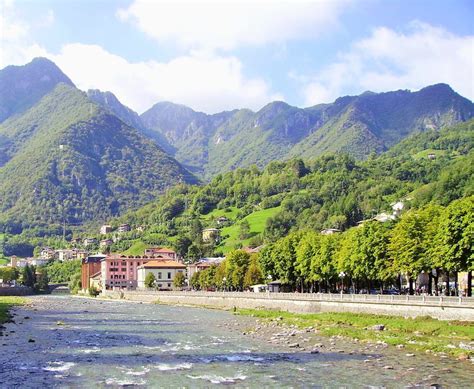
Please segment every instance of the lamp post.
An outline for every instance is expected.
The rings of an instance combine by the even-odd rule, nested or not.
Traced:
[[[226,281],[227,281],[226,277],[223,277],[224,291],[225,293],[226,289]]]
[[[344,285],[343,281],[344,283],[344,277],[347,275],[343,272],[341,272],[340,271],[339,276],[341,279],[341,296],[343,293]]]

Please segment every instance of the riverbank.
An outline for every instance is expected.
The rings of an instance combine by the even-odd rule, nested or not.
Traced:
[[[106,291],[102,293],[103,297],[145,302],[159,301],[163,303],[193,305],[229,309],[247,309],[280,310],[299,314],[314,313],[340,313],[369,314],[405,317],[431,317],[437,319],[449,321],[457,320],[474,322],[474,298],[410,296],[316,294],[280,293],[221,292],[171,291],[167,292],[146,290],[120,291]]]
[[[442,358],[449,356],[462,360],[471,360],[474,364],[474,326],[469,322],[448,322],[425,317],[417,318],[405,318],[364,314],[336,313],[298,314],[280,311],[237,309],[235,314],[254,317],[259,319],[259,325],[253,330],[255,334],[260,333],[261,337],[277,341],[279,337],[275,337],[275,329],[282,328],[303,330],[300,334],[309,332],[333,339],[339,337],[366,344],[375,344],[385,346],[394,346],[408,354],[415,353],[431,354]]]
[[[25,299],[21,297],[11,296],[0,296],[0,334],[2,329],[2,324],[10,320],[11,318],[9,311],[13,306],[18,305],[23,305],[26,301]]]
[[[254,388],[269,387],[444,387],[469,387],[474,380],[474,365],[469,361],[459,361],[439,355],[409,352],[382,343],[358,341],[340,336],[324,336],[309,327],[296,325],[282,318],[259,318],[249,312],[245,315],[235,315],[217,309],[193,308],[96,298],[73,298],[69,296],[45,296],[29,296],[26,304],[13,309],[14,321],[8,324],[1,341],[0,366],[0,382],[7,382],[10,387],[112,387],[140,385],[152,387],[215,387],[223,385]]]

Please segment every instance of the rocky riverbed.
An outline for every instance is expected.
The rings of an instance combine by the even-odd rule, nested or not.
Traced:
[[[350,341],[341,337],[320,337],[312,327],[301,329],[285,326],[277,319],[270,321],[235,315],[227,312],[199,308],[179,307],[66,297],[45,296],[30,298],[28,305],[14,309],[14,323],[8,323],[0,341],[0,388],[23,387],[112,387],[133,386],[156,387],[209,387],[225,385],[240,387],[388,387],[438,387],[469,388],[474,381],[474,366],[469,361],[457,361],[441,356],[416,354],[382,344]]]

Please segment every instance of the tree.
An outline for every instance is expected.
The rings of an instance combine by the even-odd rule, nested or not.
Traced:
[[[300,240],[303,235],[301,232],[296,232],[290,234],[284,238],[279,240],[275,243],[273,253],[272,251],[272,256],[275,266],[276,275],[282,283],[294,287],[296,284],[298,277],[295,267],[296,249]]]
[[[312,270],[313,270],[312,266],[311,266],[314,259],[318,250],[319,250],[321,235],[315,231],[308,231],[302,238],[298,244],[296,251],[296,262],[295,269],[303,283],[314,281],[318,281],[322,278],[316,275],[317,271],[317,268],[315,268],[316,272],[313,274]]]
[[[188,250],[192,243],[192,242],[187,236],[183,235],[179,235],[174,243],[174,247],[176,251],[179,256],[184,257],[188,254]]]
[[[21,278],[21,283],[25,286],[33,288],[36,282],[36,277],[35,268],[36,267],[27,265],[22,269]]]
[[[242,250],[235,250],[228,253],[226,258],[227,264],[227,272],[226,276],[227,280],[227,284],[238,290],[242,290],[244,285],[244,279],[249,263],[250,255],[246,252]]]
[[[249,238],[250,234],[250,225],[247,219],[245,219],[240,222],[239,235],[239,239],[242,240]]]
[[[148,288],[153,288],[155,284],[156,280],[155,275],[151,272],[150,272],[146,274],[145,281],[145,286]]]
[[[474,195],[464,199],[458,200],[453,202],[447,207],[442,215],[437,234],[434,249],[436,265],[448,271],[468,271],[468,295],[472,295],[472,271],[474,271],[474,256],[473,252],[474,226]]]
[[[431,232],[435,230],[435,226],[438,220],[439,208],[432,207],[424,210],[411,210],[402,215],[400,221],[396,224],[391,233],[390,242],[388,248],[389,254],[393,261],[393,267],[399,272],[406,274],[409,281],[410,294],[413,294],[413,280],[423,271],[431,271],[433,265],[430,254],[431,241],[434,239]]]
[[[194,244],[193,244],[189,246],[187,255],[188,259],[189,259],[194,262],[195,261],[201,257],[202,253],[201,249],[198,245]]]
[[[47,269],[43,267],[38,271],[38,272],[34,286],[35,291],[39,292],[39,291],[43,292],[48,290],[49,284]]]
[[[185,277],[183,273],[184,272],[178,272],[175,276],[173,283],[176,288],[182,288],[185,284]]]
[[[264,282],[264,277],[258,260],[258,256],[254,254],[250,258],[250,263],[244,278],[244,287],[246,288],[252,285],[259,284],[263,282]]]
[[[192,276],[190,280],[190,284],[192,288],[197,290],[200,289],[200,275],[201,271],[196,271]]]

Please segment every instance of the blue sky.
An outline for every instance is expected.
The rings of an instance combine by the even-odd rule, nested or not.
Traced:
[[[114,1],[9,1],[2,1],[1,26],[2,50],[1,65],[22,64],[39,55],[48,57],[57,63],[81,89],[95,88],[113,91],[122,102],[141,113],[157,101],[168,100],[188,105],[195,109],[211,113],[227,109],[246,107],[256,110],[272,100],[283,100],[293,105],[305,106],[329,102],[342,95],[363,93],[366,89],[379,92],[397,89],[418,89],[437,82],[448,82],[456,91],[472,100],[474,96],[474,2],[457,0],[362,0],[302,1],[285,2],[268,0],[231,2],[167,1],[148,2],[140,0]]]

